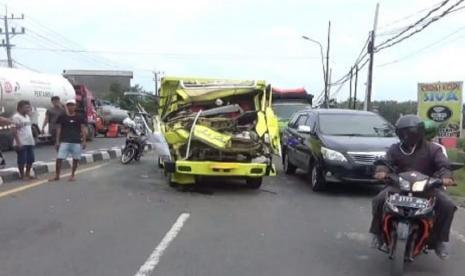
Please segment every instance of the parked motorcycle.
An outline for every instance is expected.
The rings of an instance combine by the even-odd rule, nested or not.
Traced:
[[[143,154],[147,140],[146,132],[144,126],[135,122],[135,121],[129,118],[127,118],[123,121],[123,125],[127,128],[126,140],[125,145],[122,151],[121,159],[120,160],[122,164],[129,164],[132,160],[139,161]]]
[[[393,173],[388,176],[388,179],[398,190],[387,195],[385,203],[382,224],[383,233],[382,237],[386,246],[385,251],[391,260],[391,276],[398,276],[403,275],[404,266],[405,262],[413,262],[416,257],[423,253],[427,253],[430,239],[430,235],[435,222],[435,217],[434,208],[436,200],[429,192],[437,188],[442,188],[443,184],[441,179],[433,178],[416,171],[409,171],[398,174]],[[374,165],[389,165],[383,160],[377,160]]]

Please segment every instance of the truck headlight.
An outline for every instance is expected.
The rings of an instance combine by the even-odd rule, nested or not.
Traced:
[[[345,156],[341,153],[337,151],[322,147],[321,150],[322,154],[324,159],[332,161],[347,162],[347,160]]]

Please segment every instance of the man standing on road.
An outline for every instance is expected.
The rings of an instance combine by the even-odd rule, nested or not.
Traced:
[[[46,115],[42,128],[42,133],[45,133],[45,128],[48,123],[49,127],[49,131],[48,131],[51,136],[52,141],[55,142],[57,125],[57,121],[60,116],[65,113],[64,107],[60,101],[60,98],[57,96],[53,96],[51,99],[52,105],[53,106],[46,110]]]
[[[13,115],[12,120],[16,127],[13,128],[14,138],[14,144],[17,154],[17,161],[19,172],[20,179],[26,178],[27,179],[32,179],[30,174],[33,162],[35,161],[34,152],[34,148],[35,142],[32,130],[32,125],[31,120],[28,114],[31,112],[31,107],[30,102],[25,100],[20,100],[17,105],[17,113]],[[26,172],[23,171],[26,166]]]
[[[76,102],[73,98],[66,102],[67,113],[62,114],[57,120],[56,141],[55,145],[58,152],[56,163],[56,173],[55,177],[50,179],[50,181],[56,181],[60,179],[60,174],[62,162],[65,159],[70,155],[73,158],[71,175],[69,181],[75,181],[75,173],[81,158],[81,149],[85,149],[86,145],[86,118],[76,113]]]

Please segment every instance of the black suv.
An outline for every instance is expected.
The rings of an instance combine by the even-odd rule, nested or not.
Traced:
[[[286,174],[293,174],[298,167],[309,174],[313,191],[324,190],[327,181],[334,182],[357,182],[378,183],[373,178],[374,161],[378,158],[383,157],[390,146],[398,141],[396,136],[394,127],[379,115],[371,112],[337,109],[307,109],[294,113],[282,135],[283,168]]]

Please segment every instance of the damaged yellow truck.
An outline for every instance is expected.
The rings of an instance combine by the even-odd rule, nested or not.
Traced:
[[[261,186],[263,176],[276,175],[276,170],[273,164],[273,155],[280,155],[280,148],[278,121],[271,108],[272,95],[270,86],[266,85],[265,81],[241,81],[210,79],[184,78],[166,77],[162,81],[159,97],[158,112],[158,117],[160,129],[169,147],[169,156],[163,157],[160,161],[171,185],[178,184],[194,184],[198,178],[213,176],[217,177],[240,178],[245,179],[247,184],[250,188],[257,189]]]

